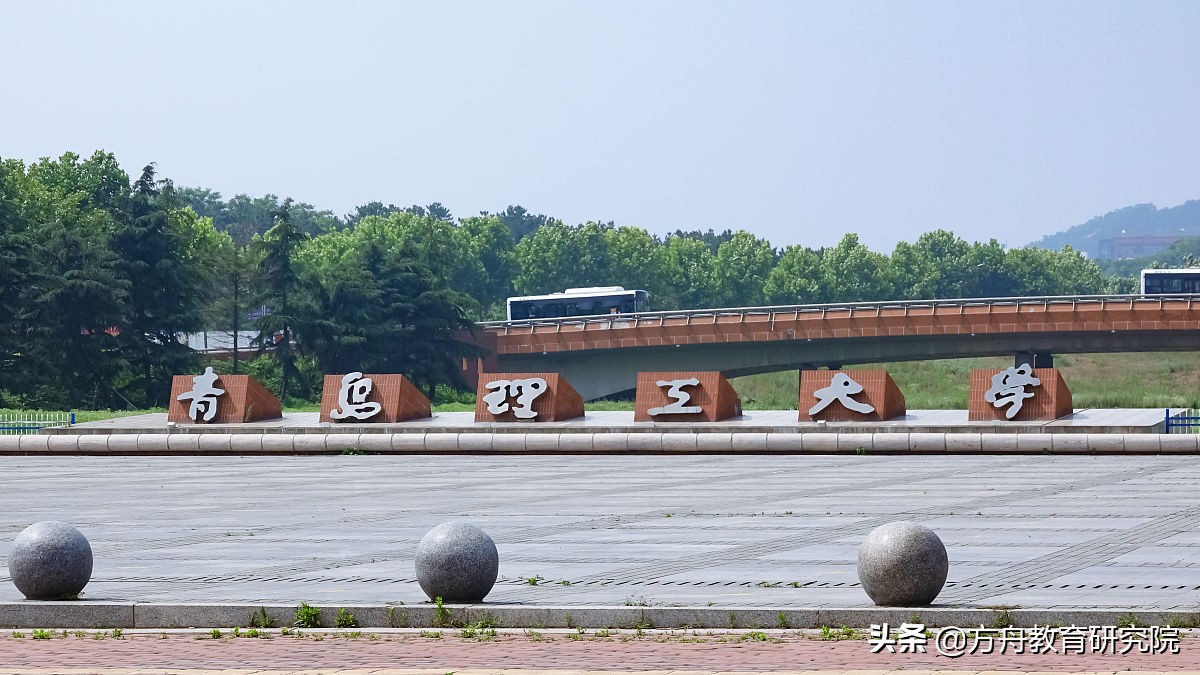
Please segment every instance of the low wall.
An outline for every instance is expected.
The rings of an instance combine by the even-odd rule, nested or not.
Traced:
[[[0,455],[95,455],[418,454],[810,454],[1158,454],[1200,453],[1200,434],[1188,434],[914,433],[755,433],[751,432],[657,433],[430,433],[198,434],[175,433],[0,436]]]

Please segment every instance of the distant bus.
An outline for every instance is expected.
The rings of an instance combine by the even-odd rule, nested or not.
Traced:
[[[645,312],[649,310],[648,292],[644,290],[627,290],[620,286],[569,288],[564,292],[545,295],[511,297],[507,299],[507,320],[518,320]]]
[[[1142,295],[1200,294],[1200,267],[1190,269],[1144,269],[1141,273],[1141,291]]]

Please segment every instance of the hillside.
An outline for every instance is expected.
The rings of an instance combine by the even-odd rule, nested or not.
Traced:
[[[1166,235],[1177,234],[1191,236],[1200,236],[1200,200],[1192,200],[1178,206],[1160,209],[1151,204],[1140,204],[1115,210],[1081,224],[1032,242],[1031,246],[1057,250],[1066,245],[1084,252],[1093,259],[1100,256],[1100,241],[1122,234],[1133,235]]]

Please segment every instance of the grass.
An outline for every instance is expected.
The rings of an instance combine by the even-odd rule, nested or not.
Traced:
[[[1054,360],[1072,394],[1074,408],[1139,408],[1200,407],[1200,352],[1161,352],[1153,353],[1055,355]],[[947,409],[967,409],[971,369],[1004,368],[1013,365],[1013,357],[988,357],[858,365],[846,367],[850,371],[861,369],[886,369],[905,397],[908,408],[914,410]],[[799,380],[796,370],[733,378],[731,383],[742,399],[744,408],[751,410],[796,410]]]
[[[1063,354],[1053,356],[1055,367],[1059,368],[1070,391],[1076,408],[1160,408],[1173,407],[1200,408],[1200,352],[1159,352],[1155,353]],[[966,409],[972,369],[1003,368],[1013,365],[1013,356],[849,365],[846,370],[886,369],[904,395],[910,410]],[[734,378],[730,380],[746,410],[795,410],[798,406],[799,373],[793,370]],[[76,411],[76,423],[81,423],[149,413],[166,413],[163,407],[145,410],[117,410]],[[633,400],[599,400],[585,403],[588,411],[633,411]],[[458,402],[433,405],[434,412],[462,412],[474,410],[474,404]],[[287,412],[314,412],[319,410],[319,404],[299,402],[286,408]],[[58,411],[0,409],[0,414],[39,413]]]
[[[319,608],[311,606],[307,602],[303,602],[297,608],[295,616],[294,626],[301,628],[316,628],[320,627]]]

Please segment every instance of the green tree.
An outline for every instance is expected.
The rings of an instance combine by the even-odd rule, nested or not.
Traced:
[[[764,288],[767,303],[778,305],[819,303],[826,301],[823,285],[821,256],[815,252],[802,246],[788,246],[783,252],[778,262],[768,275]]]
[[[845,234],[835,248],[826,249],[822,258],[822,275],[828,302],[855,302],[888,300],[894,293],[887,259],[880,254],[871,251],[860,242],[856,233]]]
[[[162,406],[169,394],[171,375],[195,369],[197,362],[194,353],[178,341],[177,335],[202,329],[201,302],[203,294],[210,286],[208,261],[195,255],[194,243],[183,228],[180,217],[173,213],[178,205],[170,181],[157,181],[153,165],[148,165],[134,184],[126,212],[120,217],[109,245],[119,261],[119,271],[128,288],[119,341],[125,356],[137,367],[126,389],[126,396],[140,407]]]
[[[297,357],[294,340],[294,328],[300,318],[303,300],[299,277],[293,263],[293,257],[298,248],[309,238],[307,234],[299,230],[291,218],[291,200],[287,199],[275,214],[276,224],[255,242],[256,254],[261,261],[255,280],[257,287],[261,289],[260,302],[270,308],[270,312],[257,320],[255,326],[258,332],[254,342],[261,351],[270,348],[281,369],[280,399],[284,401],[289,391],[289,381],[296,385],[300,375],[296,362]]]
[[[659,309],[698,309],[718,307],[724,299],[716,258],[711,248],[701,240],[683,236],[670,236],[666,243],[667,270],[670,276],[672,292],[667,297],[651,298],[652,307]]]
[[[754,306],[763,304],[765,300],[764,287],[768,276],[775,263],[774,251],[769,242],[759,239],[752,234],[740,229],[733,236],[718,247],[716,255],[717,267],[722,288],[725,294],[723,305],[732,306]]]

